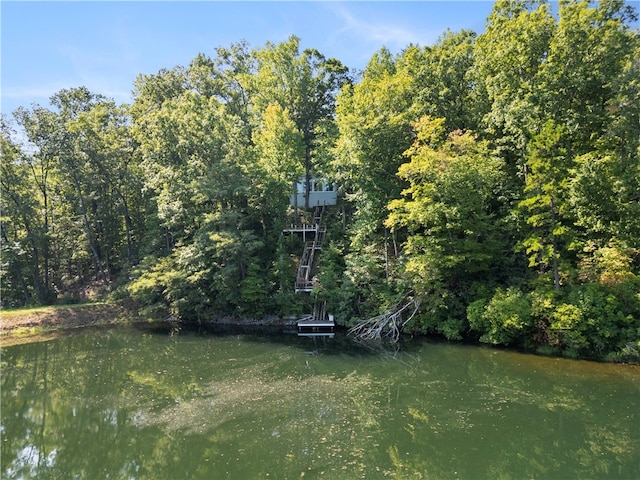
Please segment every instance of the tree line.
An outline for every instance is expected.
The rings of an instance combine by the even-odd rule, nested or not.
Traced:
[[[59,91],[47,107],[20,108],[2,123],[2,307],[71,301],[89,287],[115,298],[128,298],[183,319],[203,321],[218,315],[262,316],[301,313],[307,300],[292,293],[299,240],[280,234],[292,213],[288,198],[297,179],[318,173],[340,185],[341,203],[329,213],[328,241],[322,253],[315,296],[325,300],[340,325],[375,316],[409,294],[421,304],[412,329],[453,339],[470,338],[492,344],[528,346],[582,356],[603,356],[638,350],[640,333],[640,44],[636,12],[621,0],[559,2],[498,0],[487,20],[484,33],[445,31],[432,46],[409,45],[396,56],[383,46],[359,73],[313,49],[301,50],[298,37],[252,49],[245,41],[215,50],[215,55],[198,54],[190,64],[137,77],[130,105],[120,105],[83,87]]]

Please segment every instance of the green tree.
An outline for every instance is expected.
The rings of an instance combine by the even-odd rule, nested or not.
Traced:
[[[474,59],[473,78],[480,95],[486,95],[487,109],[482,122],[486,132],[492,139],[499,153],[516,173],[525,173],[524,164],[527,144],[540,122],[540,91],[542,87],[539,72],[548,55],[550,43],[556,29],[556,22],[547,2],[540,0],[497,0],[487,20],[486,30],[476,40],[474,48]]]
[[[228,48],[219,47],[215,49],[216,55],[212,58],[200,53],[193,59],[185,73],[192,88],[202,95],[215,98],[221,103],[225,105],[226,112],[240,121],[244,129],[244,137],[250,140],[260,112],[254,112],[250,89],[251,80],[256,74],[256,59],[250,50],[248,42],[243,40],[233,44]]]
[[[142,77],[138,80],[136,98],[133,106],[134,134],[139,146],[146,187],[152,192],[152,199],[165,240],[167,258],[162,258],[162,252],[154,251],[129,289],[133,296],[151,303],[161,300],[153,292],[164,292],[159,296],[170,308],[174,315],[185,318],[200,318],[218,308],[228,311],[232,292],[245,277],[250,258],[256,251],[247,248],[243,239],[251,228],[246,210],[251,187],[247,171],[251,157],[243,148],[248,143],[243,126],[227,113],[223,104],[206,89],[190,88],[195,77],[201,85],[203,78],[178,69],[173,72],[160,72],[158,76]],[[168,92],[161,102],[153,101],[158,92]]]
[[[530,300],[519,290],[512,287],[506,290],[498,289],[488,302],[482,299],[474,302],[468,307],[467,314],[471,328],[480,333],[480,341],[486,343],[508,345],[520,342],[533,330],[533,318],[531,314]]]
[[[88,248],[91,253],[97,274],[102,282],[108,286],[110,277],[107,242],[104,241],[104,223],[109,220],[108,216],[103,216],[100,207],[109,207],[111,200],[104,190],[100,175],[95,175],[94,166],[90,160],[96,153],[86,132],[74,127],[79,117],[89,112],[106,99],[100,95],[94,94],[85,88],[81,87],[76,89],[62,90],[51,98],[51,102],[58,110],[58,125],[61,135],[60,141],[57,145],[56,168],[62,188],[70,200],[76,215],[80,218]]]
[[[417,84],[416,101],[424,109],[421,113],[437,118],[446,118],[446,130],[468,129],[477,131],[482,113],[481,98],[476,91],[476,82],[472,74],[472,68],[474,64],[474,47],[476,36],[475,32],[468,30],[463,30],[455,33],[448,30],[441,35],[433,46],[426,47],[421,51],[412,51],[418,57],[415,59]]]
[[[301,159],[305,157],[305,149],[301,133],[296,127],[290,116],[288,111],[276,103],[267,107],[264,112],[261,126],[257,129],[253,136],[257,157],[257,165],[260,172],[256,179],[264,182],[265,196],[263,202],[268,203],[274,203],[280,207],[273,212],[282,217],[289,200],[287,193],[293,193],[293,186],[303,172]]]
[[[464,297],[469,295],[473,283],[492,283],[506,264],[502,261],[502,253],[508,245],[500,223],[500,216],[506,210],[498,199],[504,187],[505,179],[502,160],[490,154],[488,143],[478,141],[471,132],[455,132],[445,135],[444,120],[424,117],[416,124],[417,140],[405,154],[411,160],[400,167],[398,175],[410,184],[403,192],[403,198],[392,201],[389,206],[390,213],[385,223],[394,230],[406,230],[406,241],[403,245],[403,253],[406,257],[404,268],[414,290],[421,296],[436,330],[451,336],[459,337],[463,325],[458,325],[457,331],[450,330],[452,323],[464,317]]]
[[[56,240],[51,231],[51,227],[54,222],[55,215],[52,198],[56,196],[54,191],[57,151],[60,138],[60,130],[57,125],[57,118],[55,113],[40,106],[34,106],[31,110],[21,107],[14,112],[14,117],[17,123],[24,131],[29,141],[31,153],[23,158],[24,164],[29,166],[30,175],[33,179],[36,186],[33,199],[41,202],[42,220],[42,237],[41,241],[42,249],[41,255],[44,287],[48,292],[47,296],[47,303],[53,301],[53,286],[56,282],[51,273],[58,269],[58,264],[53,257],[57,250],[52,243]]]
[[[560,264],[563,252],[570,244],[573,220],[568,203],[568,190],[569,172],[573,164],[563,143],[565,129],[548,120],[543,130],[530,145],[530,153],[528,163],[531,172],[527,177],[525,192],[526,198],[520,202],[519,207],[523,212],[527,222],[533,228],[522,243],[529,258],[529,266],[539,268],[543,271],[552,271],[554,288],[559,291],[561,284]]]
[[[580,245],[584,248],[590,241],[602,246],[612,240],[617,239],[636,249],[640,248],[640,206],[637,201],[640,188],[640,156],[622,156],[612,152],[601,152],[595,151],[577,157],[569,184],[569,191],[571,206],[576,217],[575,224],[583,229]]]
[[[575,1],[563,0],[558,3],[558,22],[549,43],[547,55],[539,70],[539,100],[541,119],[549,118],[566,128],[566,145],[568,156],[573,157],[591,150],[595,147],[594,140],[603,137],[611,120],[607,110],[614,95],[613,86],[628,64],[637,41],[637,32],[632,32],[627,21],[633,18],[633,12],[627,8],[622,0],[606,0],[592,4],[587,1]]]
[[[414,79],[401,69],[388,50],[383,48],[373,56],[364,72],[364,76],[359,84],[345,87],[338,98],[337,119],[340,134],[335,153],[334,168],[347,193],[347,200],[353,202],[355,210],[352,226],[352,247],[368,244],[374,234],[382,229],[387,203],[400,195],[401,183],[394,175],[404,160],[402,154],[411,144],[413,133],[411,123],[415,118],[415,108],[413,103]]]
[[[42,262],[42,257],[46,257],[47,248],[45,223],[42,217],[40,198],[33,193],[38,191],[29,166],[28,156],[12,138],[9,126],[3,118],[0,141],[2,160],[0,164],[0,185],[2,189],[2,198],[0,202],[2,209],[2,220],[0,224],[0,241],[2,256],[1,270],[3,291],[2,300],[3,305],[16,306],[31,304],[34,293],[36,303],[45,304],[52,300],[52,290],[46,271],[49,266]]]
[[[107,101],[95,105],[90,111],[79,114],[76,119],[70,121],[68,127],[71,132],[80,134],[80,146],[95,176],[99,178],[103,197],[101,201],[103,214],[101,234],[108,250],[117,261],[121,255],[120,248],[123,239],[126,243],[126,254],[124,263],[132,265],[138,262],[138,246],[134,239],[138,237],[141,227],[140,212],[135,210],[143,203],[140,194],[142,185],[136,168],[133,143],[127,117],[123,108],[119,108],[112,102]],[[124,227],[124,240],[121,234]]]
[[[327,58],[315,49],[306,49],[300,52],[298,37],[292,36],[286,41],[276,45],[268,42],[265,47],[254,51],[257,64],[257,74],[251,78],[252,98],[259,111],[263,111],[275,102],[288,111],[291,117],[301,134],[304,147],[304,167],[306,187],[305,209],[309,209],[310,180],[312,172],[322,173],[323,167],[315,162],[315,151],[318,133],[323,124],[333,120],[335,109],[335,98],[340,88],[349,81],[348,69],[335,59]]]
[[[124,172],[133,148],[126,126],[126,118],[113,104],[100,95],[95,95],[82,87],[59,92],[51,98],[52,110],[37,106],[30,110],[21,108],[14,114],[29,142],[30,153],[24,160],[35,185],[36,199],[42,211],[40,229],[41,258],[44,282],[51,293],[54,286],[65,295],[77,280],[84,284],[95,273],[105,285],[109,283],[111,270],[121,268],[120,247],[126,242],[129,261],[133,253],[131,216],[125,206],[124,213],[117,212],[117,206],[125,204],[138,188],[131,185],[133,176],[128,174],[129,189],[126,195],[123,184],[125,180]]]

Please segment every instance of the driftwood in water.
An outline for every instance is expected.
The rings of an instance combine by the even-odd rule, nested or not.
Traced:
[[[404,327],[415,315],[418,311],[419,305],[416,300],[408,300],[400,303],[393,308],[375,317],[360,322],[353,327],[348,331],[348,335],[354,336],[360,339],[367,340],[376,340],[387,339],[393,342],[397,342]]]

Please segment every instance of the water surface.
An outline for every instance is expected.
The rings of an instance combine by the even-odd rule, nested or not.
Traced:
[[[452,478],[482,479],[513,478],[640,478],[640,368],[540,357],[492,349],[416,341],[406,342],[400,350],[374,351],[356,345],[339,336],[334,339],[313,339],[282,335],[188,333],[175,336],[148,331],[87,331],[45,342],[2,348],[1,478],[145,479]]]

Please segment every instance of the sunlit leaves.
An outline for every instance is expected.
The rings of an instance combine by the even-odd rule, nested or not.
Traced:
[[[403,232],[407,240],[402,244],[404,273],[410,279],[412,287],[422,297],[432,329],[444,334],[449,338],[459,338],[464,326],[461,320],[459,289],[462,283],[469,287],[473,281],[492,281],[500,262],[499,252],[507,245],[498,220],[501,207],[497,199],[504,187],[505,177],[502,160],[490,154],[487,143],[478,141],[473,133],[456,131],[446,136],[444,128],[444,120],[425,117],[415,124],[417,140],[405,153],[411,160],[399,167],[398,176],[408,182],[409,187],[402,192],[403,198],[390,202],[386,225],[393,230]]]
[[[610,286],[622,284],[627,281],[633,281],[636,277],[633,266],[634,257],[638,254],[637,250],[629,247],[624,243],[612,238],[606,246],[598,247],[594,241],[588,243],[584,248],[584,256],[579,265],[579,273],[581,280],[600,284]]]
[[[391,202],[389,206],[390,213],[386,223],[392,229],[406,228],[409,233],[405,248],[409,258],[407,262],[408,272],[416,273],[420,291],[437,278],[447,278],[457,267],[467,272],[478,272],[487,268],[493,260],[492,250],[501,247],[495,227],[496,212],[493,197],[501,190],[504,177],[501,160],[490,154],[485,143],[477,142],[472,133],[455,132],[445,138],[442,119],[433,120],[426,117],[416,124],[418,138],[412,148],[406,151],[411,161],[401,166],[397,175],[409,182],[409,187],[403,193],[404,199]],[[428,272],[439,272],[437,276],[423,276]],[[412,255],[418,255],[419,261],[412,259]]]
[[[480,342],[507,345],[523,338],[530,330],[533,325],[529,300],[520,290],[513,288],[505,290],[498,289],[489,302],[485,304],[481,299],[468,306],[467,314],[471,328],[480,333]]]
[[[283,216],[290,194],[293,190],[293,184],[299,179],[303,172],[305,150],[302,135],[291,119],[288,110],[275,103],[266,108],[263,115],[262,123],[254,133],[253,138],[256,147],[257,167],[254,173],[256,180],[260,182],[260,188],[263,192],[262,201],[279,205],[278,215]]]
[[[537,98],[540,93],[540,82],[538,73],[548,54],[549,43],[555,29],[555,22],[548,4],[542,1],[500,0],[495,3],[493,10],[488,19],[486,31],[477,38],[474,49],[475,63],[475,78],[486,92],[489,108],[484,118],[485,128],[495,136],[497,144],[504,145],[507,154],[516,156],[515,160],[519,163],[531,131],[535,131],[540,111]]]

